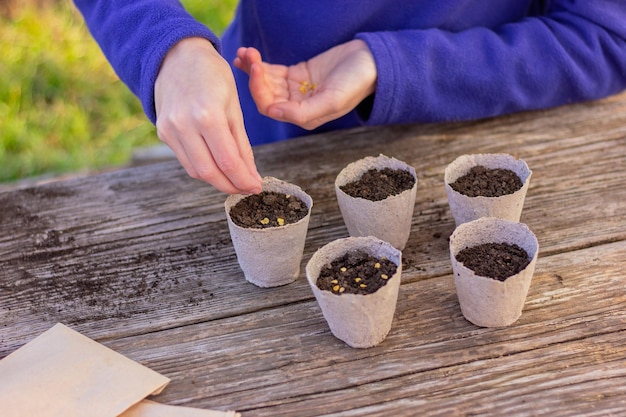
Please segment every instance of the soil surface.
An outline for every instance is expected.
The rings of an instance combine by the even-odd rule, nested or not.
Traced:
[[[357,198],[362,198],[373,201],[381,201],[388,197],[402,193],[403,191],[411,189],[415,184],[415,178],[410,172],[399,169],[383,168],[382,170],[376,169],[371,169],[365,172],[360,179],[346,184],[339,188],[350,196]]]
[[[458,179],[450,185],[454,190],[462,194],[472,197],[480,196],[487,197],[497,197],[514,193],[522,187],[523,183],[516,173],[508,169],[502,169],[498,168],[492,169],[479,165],[471,168],[469,172]]]
[[[515,244],[501,243],[487,243],[463,249],[454,257],[460,262],[473,271],[478,275],[495,279],[500,281],[504,281],[509,277],[521,272],[530,262],[530,257],[524,249]]]
[[[396,271],[397,267],[394,263],[387,259],[374,257],[363,251],[351,251],[333,261],[329,264],[324,266],[321,271],[316,283],[318,287],[322,290],[330,291],[338,295],[345,294],[369,294],[374,293],[380,288],[386,284]]]
[[[233,222],[241,227],[250,228],[266,228],[282,226],[286,224],[295,223],[303,218],[308,214],[309,210],[307,206],[302,200],[295,196],[274,192],[264,191],[258,194],[247,196],[231,208],[230,212],[230,216]]]

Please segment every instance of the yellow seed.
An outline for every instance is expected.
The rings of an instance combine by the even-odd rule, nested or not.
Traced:
[[[338,284],[338,280],[335,279],[330,282],[333,284]]]
[[[288,200],[291,196],[290,195],[290,194],[287,194],[285,195]]]
[[[279,226],[283,226],[285,224],[285,220],[282,218],[278,217],[277,220],[277,222]]]
[[[387,278],[388,280],[388,276],[386,274],[382,274],[381,277],[382,278],[386,280]]]
[[[360,284],[360,288],[365,288],[368,286],[365,284]]]
[[[362,279],[359,277],[358,277],[353,280],[357,283],[361,281]]]
[[[381,265],[379,264],[381,263],[376,262],[378,263],[375,263],[374,267],[377,269],[379,269]]]
[[[340,289],[339,285],[335,285],[333,288],[333,291],[339,291]]]
[[[302,94],[306,94],[308,92],[315,90],[317,87],[317,83],[310,83],[307,81],[301,81],[300,84],[299,90]]]
[[[265,225],[269,224],[270,221],[269,218],[266,217],[261,220],[260,221],[261,224]]]
[[[345,290],[344,286],[343,288],[342,286],[339,290],[340,293],[343,293]]]
[[[304,82],[300,82],[300,86],[299,91],[303,94],[305,94],[309,89],[309,83],[306,81],[302,81]]]
[[[346,272],[347,270],[347,268],[343,267],[341,267],[340,270],[342,272]]]

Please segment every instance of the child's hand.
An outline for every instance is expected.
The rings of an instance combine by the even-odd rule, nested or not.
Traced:
[[[277,120],[292,123],[309,130],[336,119],[350,112],[364,99],[375,92],[377,72],[373,57],[365,42],[357,39],[335,47],[307,61],[292,66],[274,65],[263,62],[259,51],[253,48],[240,48],[234,61],[235,66],[250,75],[249,88],[260,113]]]
[[[257,193],[261,191],[262,180],[256,169],[250,144],[244,127],[241,109],[231,68],[210,43],[201,38],[190,38],[182,41],[169,52],[164,61],[155,84],[155,105],[157,116],[156,126],[159,138],[173,150],[181,164],[191,177],[205,181],[226,193]]]

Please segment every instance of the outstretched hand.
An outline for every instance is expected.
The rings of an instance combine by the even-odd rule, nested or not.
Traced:
[[[181,164],[191,177],[205,181],[226,193],[261,193],[262,180],[256,169],[252,150],[244,127],[242,114],[232,70],[228,64],[207,40],[199,38],[188,38],[175,45],[165,58],[155,84],[155,105],[157,116],[156,126],[158,137],[173,150]]]
[[[360,40],[353,40],[330,49],[305,62],[290,66],[278,65],[263,62],[259,51],[254,48],[239,48],[233,64],[250,75],[249,85],[250,91],[260,113],[277,120],[292,123],[309,130],[336,119],[350,112],[364,99],[375,92],[377,73],[374,59],[366,43]]]

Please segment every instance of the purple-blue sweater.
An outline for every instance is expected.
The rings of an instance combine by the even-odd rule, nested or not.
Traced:
[[[626,0],[338,0],[241,0],[234,21],[220,40],[206,27],[192,18],[176,0],[75,0],[91,32],[119,76],[140,99],[150,120],[155,123],[154,84],[161,63],[169,48],[184,37],[199,36],[209,39],[231,64],[238,46],[255,46],[267,62],[288,65],[308,59],[337,44],[358,38],[366,42],[374,55],[378,72],[377,86],[373,101],[337,120],[320,127],[318,131],[368,125],[469,120],[605,97],[626,89]],[[270,120],[258,113],[249,93],[246,73],[234,69],[248,134],[253,145],[275,141],[310,133],[295,126]]]

